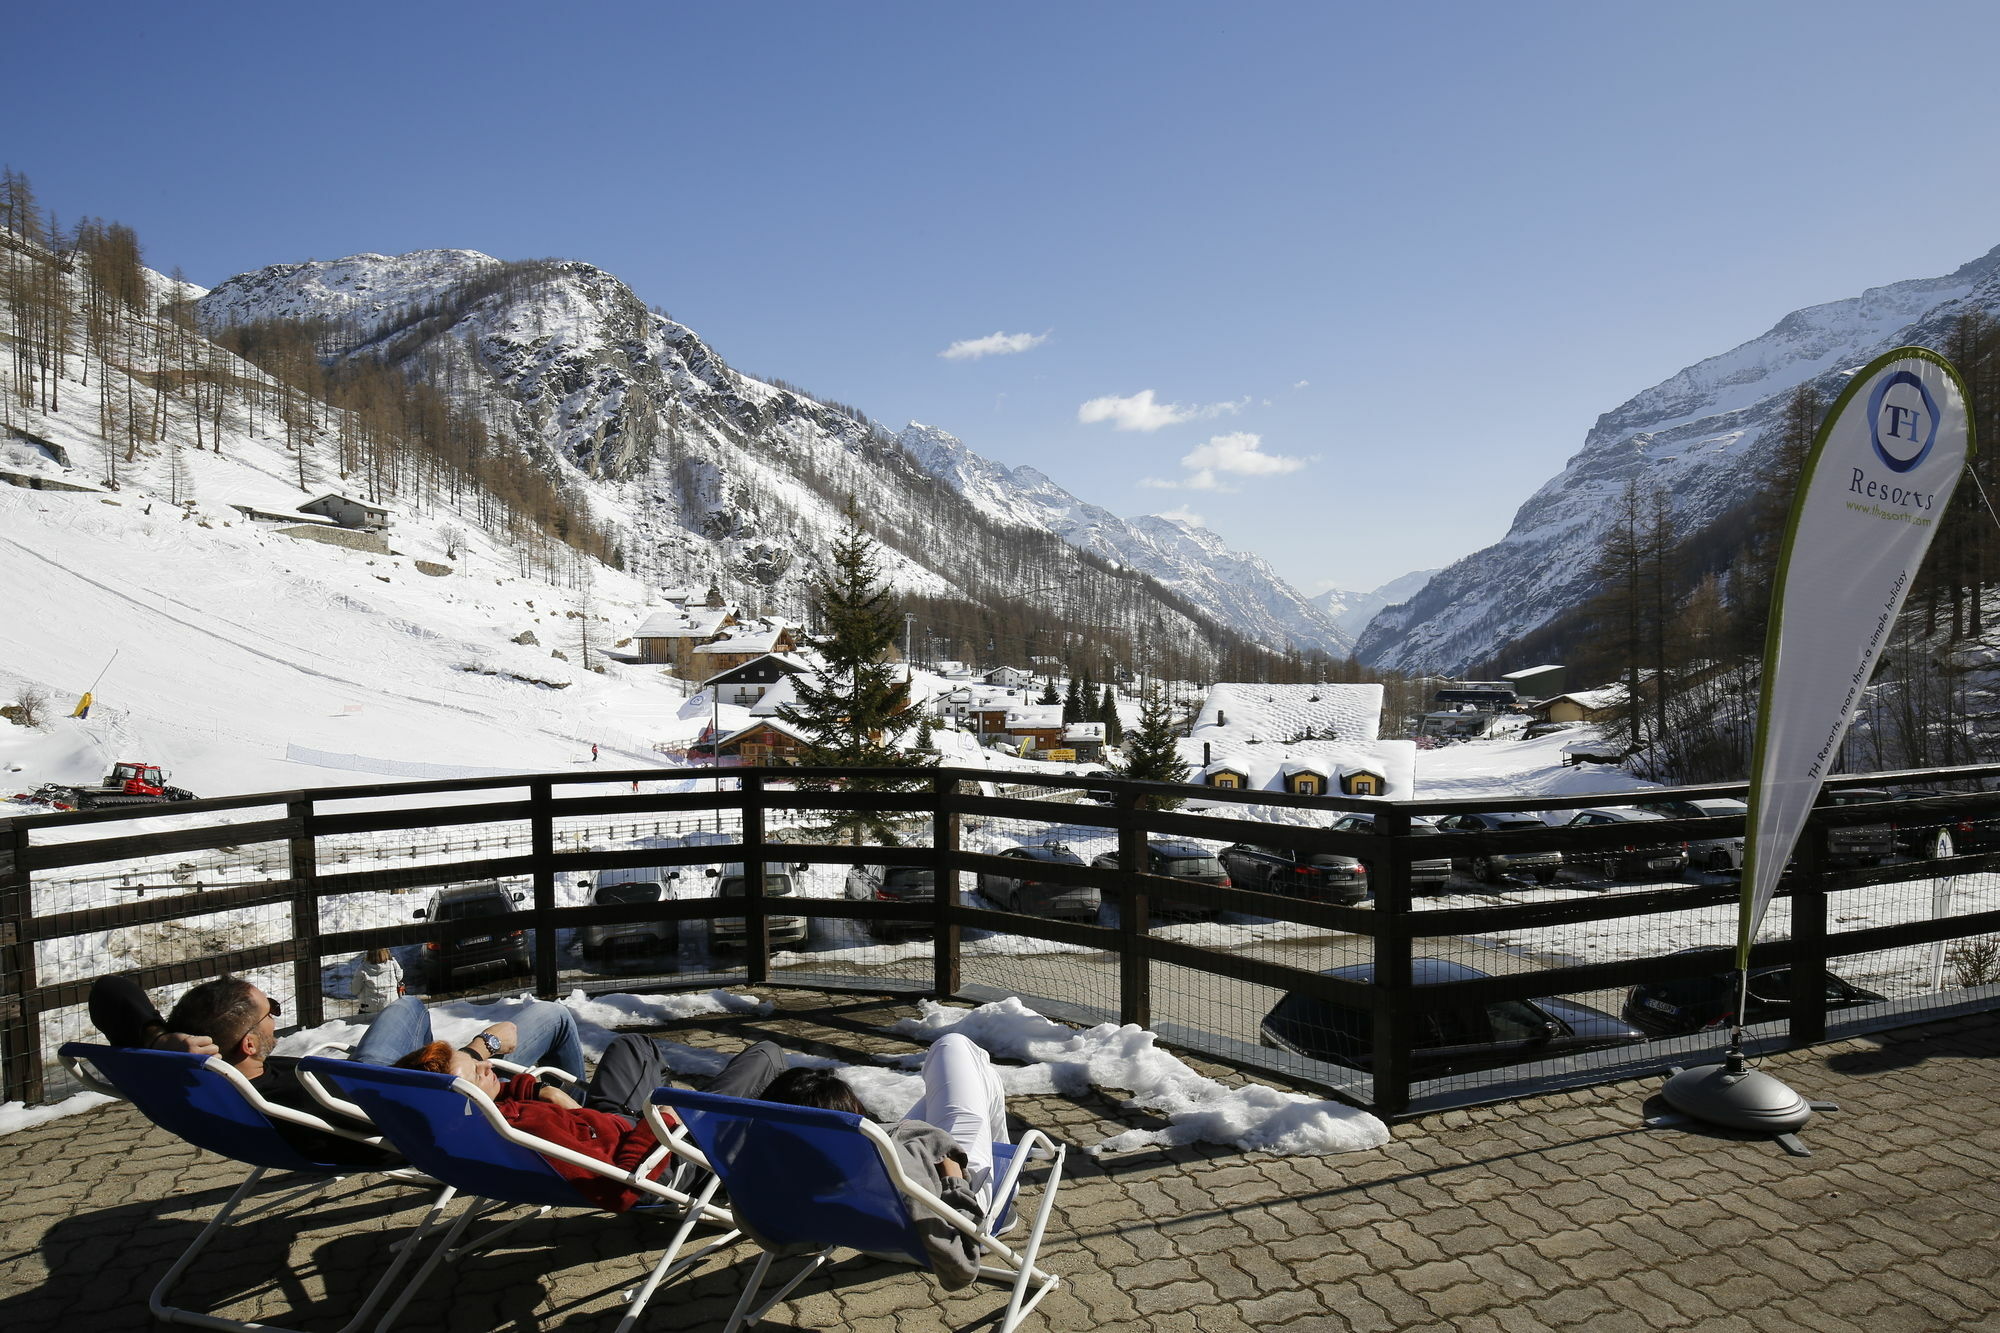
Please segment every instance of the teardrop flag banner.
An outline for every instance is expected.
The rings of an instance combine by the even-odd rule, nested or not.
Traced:
[[[1751,782],[1736,964],[1744,970],[1762,919],[1899,612],[1974,447],[1963,382],[1947,360],[1924,347],[1903,347],[1877,358],[1855,374],[1818,431],[1800,476],[1781,549],[1768,624]]]

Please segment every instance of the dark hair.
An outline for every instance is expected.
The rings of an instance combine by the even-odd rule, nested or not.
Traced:
[[[859,1115],[865,1114],[864,1108],[849,1085],[832,1069],[799,1067],[786,1070],[771,1082],[760,1096],[761,1100],[844,1112]]]
[[[206,1035],[220,1046],[232,1045],[261,1022],[256,986],[245,978],[226,974],[220,978],[199,984],[185,993],[175,1005],[165,1021],[168,1031]]]

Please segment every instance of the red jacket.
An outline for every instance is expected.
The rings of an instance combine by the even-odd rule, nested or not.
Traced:
[[[586,1108],[569,1109],[538,1099],[537,1082],[530,1074],[515,1075],[502,1089],[495,1103],[504,1118],[516,1128],[628,1171],[636,1169],[659,1144],[645,1123],[635,1123],[622,1116]],[[581,1197],[608,1211],[627,1211],[643,1198],[640,1192],[572,1163],[550,1157],[551,1167],[575,1185]],[[658,1179],[671,1163],[665,1157],[649,1178]]]

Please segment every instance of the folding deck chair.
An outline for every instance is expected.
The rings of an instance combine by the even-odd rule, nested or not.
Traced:
[[[247,1322],[167,1305],[171,1290],[225,1225],[263,1216],[342,1177],[362,1175],[437,1191],[423,1219],[409,1236],[394,1245],[395,1258],[340,1333],[351,1333],[363,1326],[454,1195],[455,1189],[410,1168],[380,1168],[316,1161],[301,1154],[280,1133],[273,1122],[287,1122],[374,1146],[384,1146],[379,1139],[351,1132],[312,1115],[266,1101],[243,1075],[219,1057],[67,1042],[58,1051],[65,1065],[85,1086],[131,1102],[154,1124],[189,1143],[253,1167],[246,1179],[154,1287],[148,1307],[161,1321],[228,1330],[283,1330],[264,1322]],[[289,1171],[313,1176],[312,1180],[238,1216],[238,1210],[269,1171]]]
[[[553,1168],[551,1157],[575,1165],[648,1196],[633,1212],[671,1212],[683,1215],[679,1227],[618,1325],[620,1333],[630,1330],[661,1283],[736,1240],[739,1233],[729,1210],[711,1203],[720,1183],[712,1173],[695,1182],[681,1169],[668,1184],[648,1178],[681,1138],[654,1126],[662,1146],[630,1172],[518,1129],[506,1121],[490,1098],[474,1084],[453,1075],[308,1057],[299,1064],[302,1078],[329,1075],[412,1164],[481,1202],[465,1208],[384,1317],[381,1328],[387,1328],[440,1262],[453,1262],[492,1243],[511,1223],[462,1246],[459,1239],[471,1221],[515,1205],[535,1206],[542,1213],[557,1207],[604,1211],[580,1195],[573,1183]],[[703,1222],[723,1228],[725,1233],[687,1257],[677,1257],[695,1226]]]
[[[726,1189],[739,1227],[764,1249],[725,1333],[756,1323],[839,1250],[848,1249],[934,1271],[916,1223],[920,1217],[937,1217],[973,1241],[989,1262],[980,1264],[979,1279],[1012,1289],[997,1333],[1010,1333],[1061,1279],[1034,1266],[1064,1166],[1064,1148],[1036,1129],[1014,1145],[994,1143],[995,1177],[989,1216],[974,1222],[904,1172],[894,1143],[882,1127],[854,1114],[663,1088],[654,1092],[648,1121],[657,1121],[657,1106],[671,1106]],[[1002,1242],[1023,1168],[1033,1156],[1053,1161],[1034,1222],[1019,1252]],[[751,1310],[775,1257],[811,1252],[812,1258],[775,1294]]]

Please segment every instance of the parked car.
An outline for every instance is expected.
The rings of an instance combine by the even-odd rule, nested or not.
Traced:
[[[1240,842],[1224,848],[1217,856],[1236,887],[1317,901],[1349,905],[1363,901],[1369,893],[1366,867],[1353,856]]]
[[[1195,843],[1175,840],[1148,841],[1147,873],[1230,888],[1234,881],[1213,850]],[[1158,914],[1171,913],[1192,916],[1214,916],[1214,910],[1206,905],[1187,901],[1160,898],[1153,901],[1152,908]],[[1120,855],[1114,850],[1095,857],[1090,864],[1096,868],[1117,869],[1120,865]]]
[[[1687,843],[1688,868],[1709,873],[1741,872],[1745,840],[1742,836],[1694,840]],[[1746,817],[1748,809],[1746,802],[1732,798],[1700,798],[1691,800],[1669,799],[1640,802],[1636,807],[1668,818]]]
[[[1505,877],[1527,874],[1543,885],[1553,882],[1565,862],[1559,849],[1516,852],[1499,851],[1452,857],[1452,864],[1488,884],[1497,884]],[[1528,813],[1481,813],[1450,813],[1435,820],[1434,825],[1442,833],[1473,833],[1545,831],[1550,827],[1540,818]]]
[[[892,866],[856,865],[850,869],[846,881],[846,895],[850,900],[924,904],[934,903],[936,896],[936,873],[931,867],[910,865]],[[879,938],[918,933],[931,929],[928,922],[910,919],[872,919],[866,923],[870,934]]]
[[[1737,991],[1735,972],[1726,970],[1709,975],[1640,984],[1630,989],[1621,1012],[1624,1020],[1654,1036],[1670,1036],[1729,1027],[1735,1022]],[[1748,978],[1748,999],[1743,1022],[1751,1024],[1787,1019],[1791,1011],[1791,969],[1787,966],[1752,968]],[[1884,996],[1828,973],[1825,978],[1826,1005],[1831,1009],[1883,1001]],[[1713,951],[1683,949],[1682,953]]]
[[[1412,861],[1410,868],[1410,883],[1413,893],[1441,892],[1452,878],[1452,862],[1448,857]],[[1331,827],[1336,831],[1366,834],[1374,834],[1376,817],[1370,813],[1351,813],[1337,819]],[[1435,837],[1439,832],[1431,823],[1412,821],[1410,831],[1413,836]],[[1369,886],[1372,893],[1372,881]]]
[[[1644,826],[1664,822],[1664,816],[1649,811],[1618,807],[1584,809],[1575,813],[1565,826],[1575,828],[1622,826],[1635,841],[1599,847],[1573,848],[1565,853],[1565,863],[1572,869],[1596,868],[1607,879],[1639,879],[1672,876],[1685,868],[1688,858],[1686,843],[1678,840],[1659,841],[1661,834]]]
[[[1895,842],[1906,855],[1936,859],[2000,849],[2000,818],[1969,819],[1945,816],[1917,820],[1897,819],[1893,826]],[[1902,801],[1954,796],[1964,794],[1928,789],[1898,789],[1891,798]]]
[[[622,951],[637,953],[654,952],[675,944],[678,922],[650,919],[610,924],[589,924],[579,932],[580,949],[586,958]],[[652,869],[622,869],[600,872],[589,899],[592,906],[656,903],[665,900],[666,890],[659,871]]]
[[[745,947],[748,934],[747,919],[742,917],[719,917],[710,922],[710,948]],[[801,943],[807,936],[807,919],[800,915],[766,915],[770,944],[775,945]],[[768,898],[796,896],[795,867],[780,863],[766,863],[763,895]],[[717,870],[711,867],[704,875],[718,878],[717,895],[721,897],[744,897],[747,890],[742,863],[728,863]]]
[[[1870,866],[1878,864],[1896,851],[1895,832],[1885,816],[1881,822],[1840,826],[1829,829],[1826,852],[1827,863],[1838,866]],[[1895,799],[1889,791],[1877,788],[1849,788],[1838,790],[1823,790],[1816,801],[1818,805],[1840,807],[1886,803]]]
[[[1050,843],[1010,847],[997,854],[1019,865],[1006,872],[981,871],[978,876],[978,892],[995,907],[1028,914],[1095,922],[1101,902],[1098,888],[1038,880],[1036,867],[1050,864],[1083,867],[1083,860],[1063,843]]]
[[[1646,1034],[1614,1016],[1569,1000],[1548,998],[1531,1001],[1507,1000],[1421,1015],[1411,1058],[1412,1072],[1431,1077],[1615,1047],[1643,1041]],[[1299,992],[1289,992],[1268,1012],[1259,1027],[1262,1045],[1364,1070],[1373,1064],[1373,1022],[1367,1006],[1347,1007]],[[1425,985],[1476,979],[1490,975],[1467,965],[1433,956],[1412,959],[1413,982]],[[1374,981],[1373,963],[1329,969],[1325,976],[1366,983]]]
[[[504,924],[479,928],[478,933],[446,932],[425,943],[426,973],[431,989],[445,990],[459,972],[496,965],[509,974],[525,973],[531,969],[530,945],[525,929],[510,929]],[[521,890],[511,890],[495,879],[435,889],[426,906],[413,912],[413,918],[438,923],[511,914],[526,895]]]

